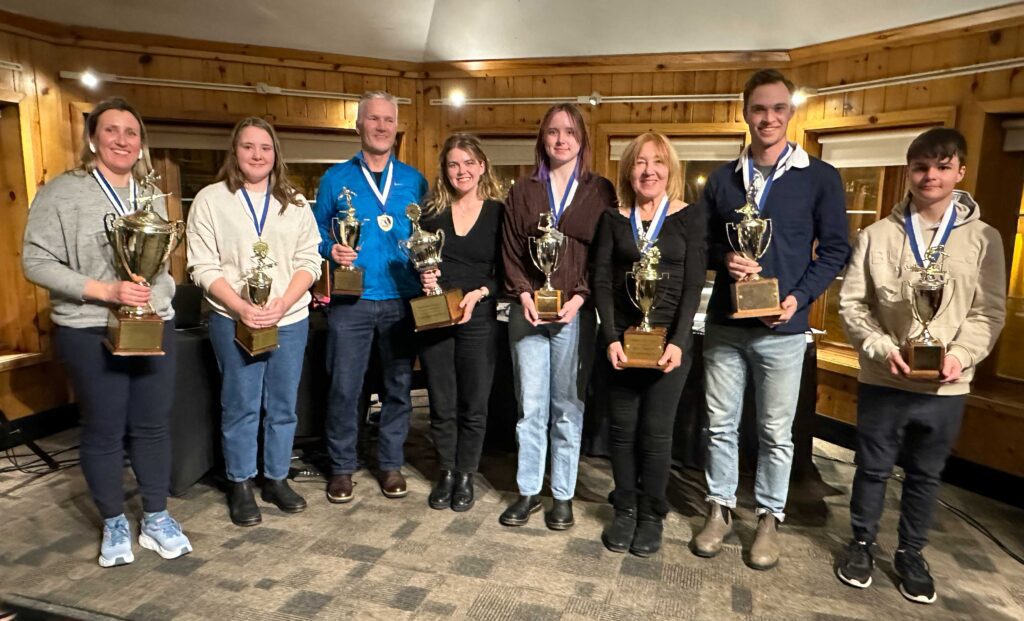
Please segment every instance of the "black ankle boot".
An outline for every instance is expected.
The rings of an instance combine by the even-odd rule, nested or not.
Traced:
[[[261,499],[278,507],[281,511],[289,513],[295,513],[300,512],[306,509],[307,504],[304,498],[290,488],[287,479],[278,480],[266,479],[262,487],[261,494]]]
[[[438,481],[432,490],[428,498],[428,503],[431,508],[441,510],[451,507],[453,490],[455,485],[455,473],[450,470],[442,470]]]
[[[233,523],[239,526],[251,526],[261,523],[261,514],[254,495],[254,485],[251,478],[241,482],[232,482],[228,495],[229,514]]]
[[[574,520],[572,506],[572,500],[562,500],[554,499],[551,511],[545,513],[545,522],[549,529],[556,530],[566,530],[570,528],[574,525]]]
[[[606,548],[612,552],[623,553],[627,551],[633,541],[637,525],[637,510],[635,506],[620,508],[616,506],[614,520],[603,532],[601,538]]]
[[[636,556],[645,557],[655,554],[660,550],[662,542],[663,524],[663,517],[652,512],[640,511],[638,516],[636,529],[629,551]]]
[[[451,499],[451,507],[453,511],[460,512],[468,511],[473,506],[475,502],[473,482],[474,476],[472,472],[456,472],[454,488]]]
[[[517,500],[504,511],[499,518],[500,523],[507,526],[521,526],[526,524],[529,520],[531,514],[540,510],[542,507],[540,496],[524,496],[520,495]]]

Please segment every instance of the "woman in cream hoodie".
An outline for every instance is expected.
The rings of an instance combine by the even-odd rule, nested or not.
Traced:
[[[861,588],[870,587],[875,539],[883,507],[886,482],[899,456],[905,471],[898,544],[894,559],[901,594],[912,601],[931,604],[936,598],[934,582],[923,553],[942,470],[957,436],[974,369],[990,353],[1005,320],[1006,283],[1002,242],[997,230],[981,221],[979,206],[969,194],[954,187],[963,178],[966,144],[962,135],[954,129],[936,128],[919,135],[907,150],[910,195],[894,208],[890,216],[866,228],[858,235],[840,295],[840,314],[852,344],[859,352],[857,468],[851,498],[851,520],[854,537],[836,571],[845,584]],[[920,333],[922,326],[915,319],[905,292],[933,258],[941,261],[948,278],[937,314],[927,330],[947,347],[937,379],[913,379],[900,350],[901,344]],[[946,257],[932,252],[939,246]]]
[[[320,275],[319,232],[312,212],[305,199],[290,183],[274,129],[265,120],[253,116],[238,123],[232,132],[231,145],[216,182],[199,191],[190,210],[187,233],[189,270],[194,281],[203,288],[214,311],[209,320],[210,336],[223,377],[221,396],[223,447],[227,477],[232,485],[228,497],[231,520],[240,527],[258,524],[262,517],[255,501],[253,480],[257,473],[257,442],[261,413],[265,407],[262,499],[289,513],[304,510],[307,502],[287,485],[287,477],[296,422],[295,406],[308,330],[309,288]],[[278,349],[252,356],[233,341],[238,320],[253,330],[278,325]],[[245,275],[254,267],[257,254],[276,262],[265,273],[272,278],[271,295],[265,307],[254,306],[245,293]]]

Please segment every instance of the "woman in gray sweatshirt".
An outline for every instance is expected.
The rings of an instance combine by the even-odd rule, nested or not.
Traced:
[[[148,286],[119,279],[115,273],[113,251],[106,234],[103,217],[112,212],[120,216],[137,210],[138,183],[149,171],[144,155],[147,137],[140,115],[123,99],[111,99],[96,106],[86,119],[86,144],[79,165],[40,188],[31,206],[24,239],[23,268],[27,279],[50,291],[56,353],[70,376],[81,414],[80,456],[83,473],[104,524],[99,564],[105,568],[133,562],[130,527],[123,508],[122,472],[126,447],[139,486],[143,505],[139,544],[168,559],[192,552],[191,543],[167,511],[170,476],[170,446],[168,424],[172,402],[175,368],[172,297],[176,285],[164,267]],[[110,311],[120,305],[140,306],[148,303],[164,321],[163,356],[114,356],[104,344]],[[167,209],[161,198],[153,206],[165,218]]]

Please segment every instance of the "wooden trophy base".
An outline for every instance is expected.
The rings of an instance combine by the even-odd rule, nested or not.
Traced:
[[[463,319],[463,310],[459,306],[463,298],[463,293],[461,289],[445,290],[441,295],[423,296],[411,300],[410,305],[413,315],[415,327],[415,332],[454,325]]]
[[[319,298],[330,297],[331,291],[331,275],[330,262],[326,259],[322,261],[320,278],[313,284],[312,289],[313,295]]]
[[[918,343],[911,341],[904,344],[901,349],[901,354],[910,369],[907,376],[914,379],[938,379],[943,364],[946,351],[945,346],[940,343]]]
[[[276,325],[268,328],[263,328],[257,329],[251,328],[240,321],[236,321],[236,327],[235,342],[239,345],[251,356],[256,356],[279,348],[278,339],[278,328]]]
[[[107,337],[104,341],[105,346],[116,356],[158,356],[166,354],[162,348],[164,329],[164,322],[157,314],[141,317],[125,317],[112,312],[108,319],[108,328]]]
[[[623,368],[641,368],[660,369],[658,362],[664,354],[667,330],[663,327],[655,327],[649,332],[641,332],[637,327],[632,327],[626,330],[623,339],[623,350],[627,358],[627,362],[621,364]]]
[[[363,271],[357,268],[353,269],[347,269],[340,267],[333,271],[331,295],[360,297],[363,292]]]
[[[534,303],[540,320],[545,321],[555,321],[559,319],[559,315],[562,305],[562,291],[555,289],[549,291],[541,289],[534,292]]]
[[[762,278],[756,280],[736,281],[731,286],[733,306],[737,310],[729,316],[736,319],[772,316],[781,315],[782,311],[779,297],[778,280],[774,278]]]

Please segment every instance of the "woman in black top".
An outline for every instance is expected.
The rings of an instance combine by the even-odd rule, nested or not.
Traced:
[[[464,293],[462,320],[455,326],[425,331],[419,335],[420,359],[426,372],[430,406],[430,424],[441,467],[440,478],[428,498],[431,508],[465,511],[474,505],[473,475],[478,467],[486,428],[487,408],[495,368],[496,306],[493,294],[497,289],[497,271],[500,264],[500,236],[504,207],[499,200],[500,190],[490,173],[488,161],[477,138],[467,134],[455,134],[447,139],[440,152],[440,171],[423,220],[423,227],[428,230],[443,230],[445,239],[442,254],[442,268],[421,275],[425,292],[439,282],[443,289],[461,288]]]
[[[601,321],[601,334],[613,372],[609,374],[610,445],[615,489],[610,496],[616,516],[601,538],[609,550],[647,556],[660,550],[663,519],[668,510],[666,491],[670,466],[672,433],[676,411],[693,355],[690,349],[692,324],[705,280],[705,219],[702,204],[688,206],[682,201],[683,181],[677,155],[666,136],[649,132],[636,138],[626,149],[621,161],[618,188],[620,207],[604,212],[595,241],[593,274],[594,294]],[[665,351],[657,369],[622,368],[627,359],[622,346],[623,332],[641,322],[642,315],[629,299],[633,286],[625,276],[641,258],[640,246],[655,247],[660,253],[659,272],[665,276],[658,282],[655,307],[649,316],[652,326],[667,328]]]

